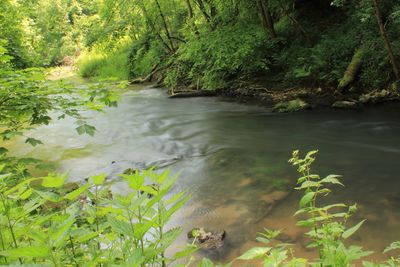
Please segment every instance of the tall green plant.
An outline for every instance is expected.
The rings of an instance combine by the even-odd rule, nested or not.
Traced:
[[[182,231],[181,227],[168,229],[166,225],[172,216],[186,201],[189,195],[185,192],[171,194],[171,189],[177,176],[171,176],[168,171],[157,174],[151,170],[121,176],[130,190],[125,196],[109,191],[113,183],[106,180],[106,175],[91,176],[87,184],[66,184],[66,175],[50,175],[38,178],[28,178],[13,186],[8,185],[11,178],[14,182],[15,174],[6,171],[3,164],[0,170],[1,175],[0,192],[0,261],[4,264],[13,264],[18,263],[28,266],[35,264],[39,266],[165,266],[178,259],[187,255],[196,249],[192,246],[170,257],[165,256],[165,251]]]

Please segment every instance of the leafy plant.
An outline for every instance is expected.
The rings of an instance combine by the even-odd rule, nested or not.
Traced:
[[[33,264],[45,266],[164,266],[195,251],[195,247],[191,246],[169,258],[164,253],[181,232],[181,228],[166,229],[166,225],[172,216],[187,200],[188,194],[184,192],[173,195],[169,192],[177,177],[169,175],[169,170],[158,174],[150,170],[129,175],[120,174],[130,191],[126,196],[109,191],[113,183],[106,180],[106,176],[102,174],[90,177],[87,184],[65,184],[66,176],[56,174],[38,178],[30,178],[26,177],[15,185],[15,181],[22,177],[17,173],[10,172],[3,164],[0,170],[1,175],[0,192],[0,229],[1,263],[6,264],[20,263],[29,266]]]

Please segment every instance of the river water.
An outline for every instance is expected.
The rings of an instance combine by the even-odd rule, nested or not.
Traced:
[[[299,256],[314,256],[305,247],[308,241],[301,235],[305,230],[294,226],[296,219],[293,215],[297,207],[299,194],[290,189],[294,187],[297,176],[295,169],[286,162],[294,149],[306,150],[319,149],[315,170],[323,176],[332,173],[343,175],[344,188],[336,187],[328,202],[341,201],[350,204],[357,201],[360,210],[354,218],[354,223],[366,217],[367,223],[350,241],[378,252],[391,242],[400,239],[400,105],[392,105],[354,110],[313,110],[290,114],[276,114],[263,107],[235,103],[213,98],[168,99],[164,91],[149,88],[142,90],[133,90],[125,93],[118,108],[109,109],[104,113],[88,113],[91,122],[98,130],[94,137],[76,135],[74,122],[68,120],[56,121],[52,124],[35,130],[30,135],[44,141],[45,145],[34,147],[21,143],[14,144],[13,150],[16,154],[39,158],[54,164],[59,171],[68,173],[72,181],[82,179],[90,174],[120,170],[134,163],[149,164],[153,162],[169,162],[172,172],[181,172],[175,191],[189,188],[192,195],[191,200],[175,217],[171,225],[183,224],[185,231],[198,226],[214,229],[224,229],[227,233],[225,246],[217,251],[201,253],[218,261],[225,261],[237,256],[246,249],[257,244],[254,240],[263,228],[283,229],[285,241],[294,242]],[[174,247],[181,246],[186,240],[183,234]],[[383,257],[377,252],[373,257],[378,259]],[[125,190],[122,186],[116,190]]]

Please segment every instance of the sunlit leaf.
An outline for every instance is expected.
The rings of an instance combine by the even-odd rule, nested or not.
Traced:
[[[353,235],[363,224],[366,220],[364,220],[360,222],[354,226],[346,230],[342,235],[343,238],[346,239]]]
[[[243,260],[249,260],[259,258],[264,256],[272,249],[268,247],[255,247],[247,251],[239,257],[238,258],[238,259]]]
[[[43,246],[36,247],[32,246],[28,247],[24,247],[10,250],[0,251],[0,255],[2,255],[8,257],[15,257],[13,258],[22,257],[27,257],[44,258],[48,257],[50,252],[48,248]]]

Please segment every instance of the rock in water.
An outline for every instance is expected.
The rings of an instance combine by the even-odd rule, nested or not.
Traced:
[[[187,236],[190,241],[191,242],[203,249],[210,250],[214,250],[219,248],[223,246],[224,244],[224,240],[226,236],[226,232],[224,230],[218,231],[210,231],[206,230],[203,228],[193,228],[192,230],[188,232]]]
[[[355,107],[357,103],[352,101],[337,101],[331,106],[334,108],[339,108],[343,109],[347,108],[351,108]]]

